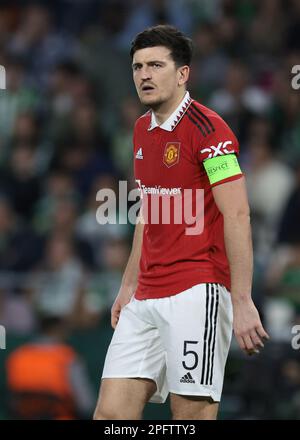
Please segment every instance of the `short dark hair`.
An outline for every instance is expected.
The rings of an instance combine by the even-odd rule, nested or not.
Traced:
[[[158,25],[149,28],[138,34],[132,42],[131,45],[130,55],[132,59],[135,52],[138,50],[150,47],[161,46],[169,48],[171,52],[171,56],[177,67],[184,65],[190,65],[192,60],[193,46],[192,40],[186,36],[176,28],[170,25]]]

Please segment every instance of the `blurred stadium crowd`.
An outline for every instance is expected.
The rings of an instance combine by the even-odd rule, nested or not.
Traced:
[[[96,220],[96,192],[102,188],[118,189],[118,180],[129,180],[129,189],[135,187],[132,174],[132,132],[135,120],[144,112],[136,97],[131,77],[129,46],[135,34],[150,25],[167,22],[177,26],[194,39],[195,53],[189,89],[193,97],[220,113],[237,135],[241,145],[240,161],[247,178],[251,208],[255,257],[254,297],[272,339],[259,357],[247,360],[233,343],[227,370],[221,414],[222,418],[300,418],[300,352],[291,348],[292,326],[300,323],[300,91],[292,89],[291,67],[300,63],[300,2],[296,0],[55,0],[35,2],[21,1],[0,1],[0,64],[6,68],[7,88],[0,91],[0,321],[7,331],[7,349],[0,352],[2,360],[15,347],[38,333],[40,316],[62,318],[69,332],[69,340],[85,360],[96,393],[105,352],[110,335],[109,311],[116,294],[130,250],[132,225],[99,225]],[[0,399],[0,413],[6,418],[6,400]],[[101,339],[104,331],[108,339]]]

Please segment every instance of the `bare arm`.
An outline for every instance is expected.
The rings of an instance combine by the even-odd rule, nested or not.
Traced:
[[[245,186],[245,182],[244,177],[234,181],[219,185],[213,188],[213,193],[215,201],[220,211],[223,215],[224,223],[224,234],[227,257],[230,265],[232,302],[239,301],[251,298],[251,294],[253,267],[253,257],[251,233],[250,222],[250,213]]]
[[[137,223],[135,229],[132,247],[129,259],[125,270],[123,276],[122,280],[122,284],[126,287],[132,288],[134,290],[136,289],[138,276],[139,272],[139,265],[141,254],[142,243],[143,237],[143,233],[144,225],[141,223]]]
[[[129,259],[126,268],[124,272],[120,289],[111,310],[111,324],[113,328],[115,328],[119,319],[120,313],[122,309],[130,300],[135,291],[136,290],[139,272],[139,266],[141,254],[143,235],[144,224],[138,221],[136,225],[134,234],[132,247]]]
[[[268,336],[263,327],[257,310],[252,300],[251,295],[253,267],[253,257],[250,218],[250,214],[245,183],[245,179],[243,177],[234,181],[221,184],[213,188],[213,195],[218,208],[222,214],[224,219],[224,234],[226,251],[230,266],[231,280],[231,294],[233,307],[234,327],[234,333],[241,348],[249,354],[259,350],[257,349],[263,346],[263,339],[268,339]]]

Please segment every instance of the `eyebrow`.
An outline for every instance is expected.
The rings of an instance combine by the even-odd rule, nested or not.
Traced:
[[[165,61],[157,60],[152,60],[154,61],[149,61],[146,63],[144,64],[146,64],[150,66],[157,63],[159,64],[166,65],[166,62]],[[139,66],[142,66],[143,63],[139,62],[137,62],[132,64],[132,68]]]

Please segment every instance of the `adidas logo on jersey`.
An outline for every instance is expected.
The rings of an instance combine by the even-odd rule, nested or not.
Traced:
[[[135,158],[138,159],[143,159],[143,156],[142,147],[140,147],[137,152]]]
[[[191,375],[192,374],[188,373],[184,375],[180,380],[181,383],[195,383],[195,381]]]

